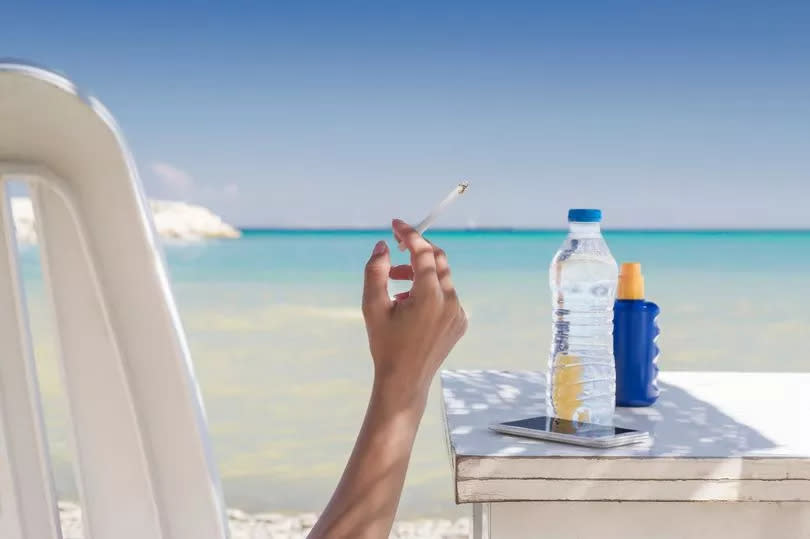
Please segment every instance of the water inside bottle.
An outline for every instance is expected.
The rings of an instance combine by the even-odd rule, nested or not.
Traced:
[[[547,376],[547,414],[565,419],[611,425],[615,408],[615,368],[613,355],[612,322],[618,272],[617,266],[600,232],[599,223],[582,223],[572,222],[569,236],[553,259],[549,274],[553,306],[552,341]]]

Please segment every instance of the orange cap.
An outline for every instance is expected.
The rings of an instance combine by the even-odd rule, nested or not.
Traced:
[[[617,299],[624,300],[637,300],[644,299],[644,279],[641,270],[641,263],[633,262],[628,263],[623,263],[621,267],[618,282]]]

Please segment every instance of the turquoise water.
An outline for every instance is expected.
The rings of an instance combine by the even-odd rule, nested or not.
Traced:
[[[165,246],[170,274],[206,404],[215,451],[229,505],[250,510],[318,510],[324,505],[342,470],[364,413],[372,371],[359,307],[364,263],[375,241],[388,233],[381,231],[345,232],[249,232],[239,240]],[[640,260],[646,277],[648,297],[662,305],[661,368],[687,370],[810,370],[810,232],[609,232],[605,235],[617,261]],[[433,232],[428,235],[448,252],[457,288],[470,318],[469,332],[447,360],[447,368],[544,369],[550,334],[550,301],[547,280],[548,263],[564,237],[564,232]],[[59,489],[66,498],[75,496],[70,476],[67,424],[54,361],[54,344],[35,251],[29,248],[23,255],[37,353]],[[400,513],[405,517],[454,514],[450,469],[444,444],[437,391],[435,387],[416,445]],[[396,252],[397,261],[404,262],[406,256]]]

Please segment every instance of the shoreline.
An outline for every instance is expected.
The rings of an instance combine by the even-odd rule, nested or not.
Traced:
[[[307,512],[294,514],[277,512],[265,512],[250,514],[238,509],[227,509],[227,513],[231,539],[304,539],[318,519],[317,513]],[[471,539],[472,523],[470,517],[462,517],[454,520],[437,518],[405,520],[396,520],[388,539]],[[78,503],[67,501],[60,501],[58,505],[60,521],[64,539],[84,539],[82,523],[82,511]]]

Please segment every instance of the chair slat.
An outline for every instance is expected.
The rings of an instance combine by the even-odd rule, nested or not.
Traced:
[[[32,349],[24,291],[20,277],[18,254],[7,187],[0,176],[0,536],[4,539],[23,539],[30,538],[57,539],[61,537],[55,498],[35,364]]]

